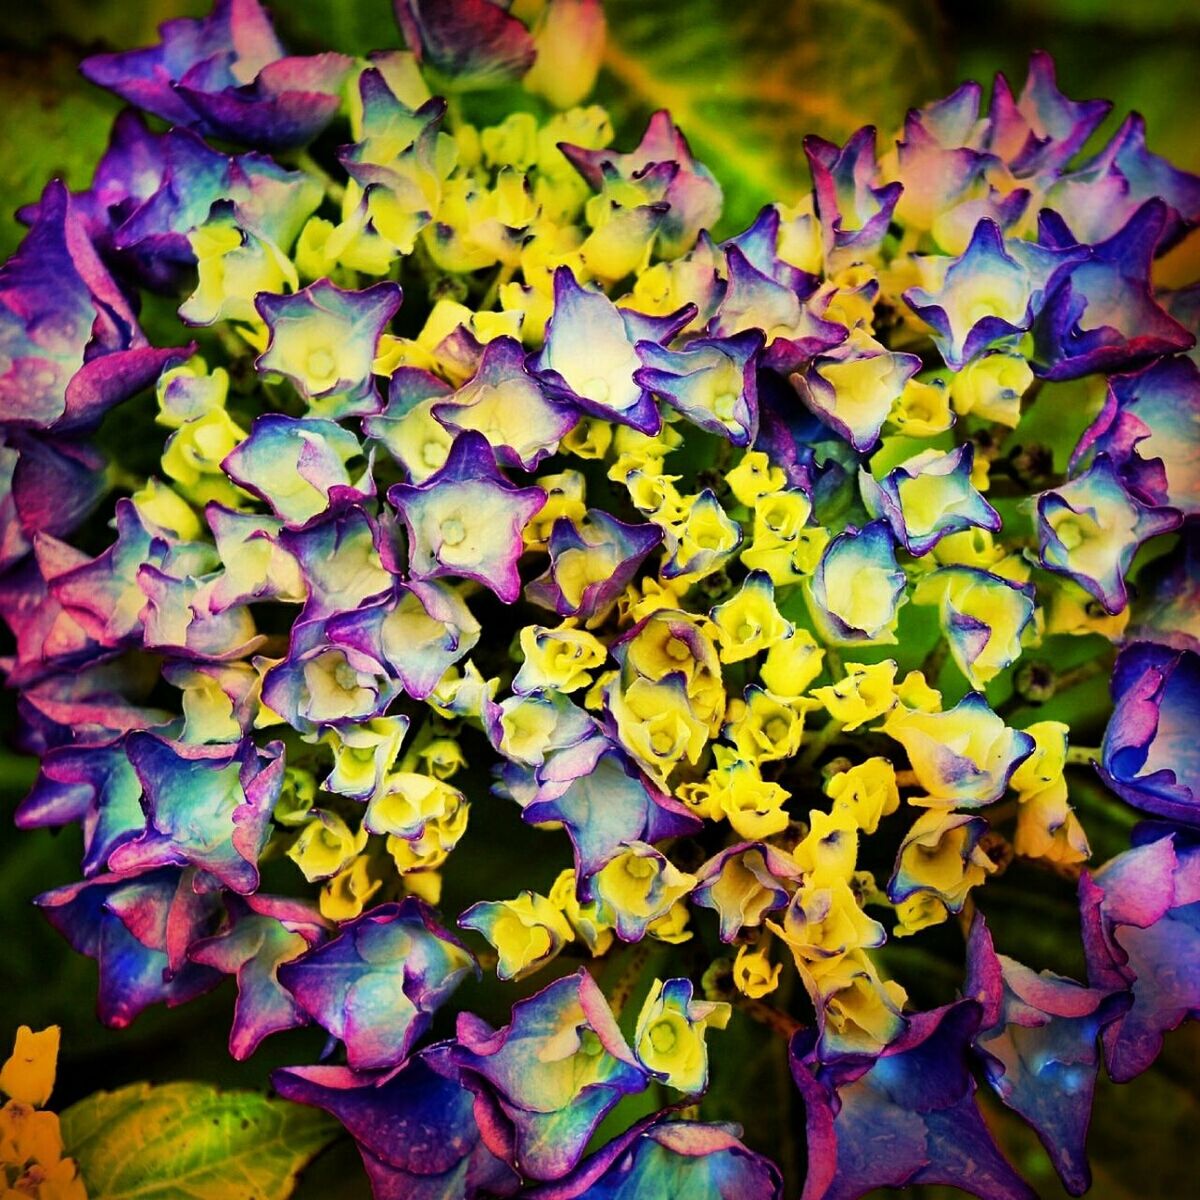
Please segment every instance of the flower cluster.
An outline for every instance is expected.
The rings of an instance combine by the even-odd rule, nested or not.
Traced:
[[[1100,1051],[1115,1079],[1145,1069],[1167,1031],[1200,1007],[1194,902],[1200,893],[1200,650],[1191,522],[1200,510],[1195,292],[1156,289],[1153,261],[1200,221],[1200,183],[1148,151],[1135,115],[1090,159],[1078,156],[1109,106],[1065,99],[1040,53],[1019,96],[998,76],[985,116],[975,83],[908,116],[898,142],[881,152],[869,127],[840,145],[806,139],[813,190],[719,241],[722,190],[665,111],[654,115],[636,148],[618,152],[606,111],[581,105],[595,75],[604,15],[595,1],[396,3],[409,52],[287,57],[256,0],[218,0],[209,18],[166,23],[159,47],[89,59],[84,73],[170,127],[124,113],[86,193],[49,183],[0,282],[0,611],[14,638],[3,668],[19,700],[21,745],[42,763],[17,824],[82,828],[82,880],[37,898],[55,928],[99,966],[99,1016],[114,1026],[237,978],[230,1053],[243,1059],[269,1034],[313,1023],[342,1045],[339,1062],[278,1071],[280,1093],[333,1111],[355,1138],[378,1196],[782,1196],[781,1173],[731,1126],[696,1119],[714,1043],[732,1018],[788,1034],[791,1068],[807,1112],[808,1200],[860,1197],[880,1186],[948,1182],[988,1198],[1032,1196],[982,1123],[973,1071],[1037,1130],[1072,1193],[1088,1186],[1084,1137]],[[1114,712],[1096,764],[1105,785],[1151,817],[1128,852],[1080,879],[1088,987],[999,955],[974,896],[1016,856],[1077,879],[1091,854],[1069,774],[1089,756],[1036,707],[1071,674],[1025,652],[1102,659],[1115,642]],[[957,917],[968,937],[961,999],[922,1013],[907,1001],[902,941]],[[510,887],[485,894],[467,861],[473,812],[488,807],[488,829],[522,822],[543,840],[545,861],[509,861]],[[463,1007],[437,1041],[426,1035],[463,980],[493,968],[501,982],[543,975],[498,1030]],[[523,79],[528,103],[496,124],[470,123],[472,90]],[[622,1100],[653,1088],[659,1110],[599,1148],[592,1135]],[[140,313],[178,314],[178,337],[155,348],[138,322]],[[1073,447],[1038,444],[1050,408],[1072,427]]]

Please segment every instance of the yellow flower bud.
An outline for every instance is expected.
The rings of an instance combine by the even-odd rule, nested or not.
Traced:
[[[364,828],[352,833],[344,819],[335,813],[323,810],[314,810],[312,816],[286,854],[299,868],[309,882],[328,879],[344,869],[365,847],[368,835]]]
[[[746,944],[738,948],[733,967],[733,982],[738,991],[752,999],[758,999],[773,992],[778,986],[783,964],[771,964],[765,948],[753,949]]]
[[[477,903],[460,918],[459,924],[482,934],[496,950],[499,957],[496,973],[501,980],[519,980],[535,972],[556,956],[565,944],[573,939],[573,932],[563,913],[546,897],[530,891],[523,891],[513,900]]]
[[[772,464],[767,454],[760,451],[748,451],[742,457],[737,466],[727,473],[726,481],[736,498],[747,507],[754,507],[761,497],[780,491],[786,486],[787,478],[782,468]]]
[[[45,1105],[53,1089],[61,1034],[60,1026],[53,1025],[35,1033],[29,1026],[23,1025],[18,1028],[12,1053],[0,1069],[0,1089],[13,1100],[37,1108]]]
[[[896,697],[893,688],[896,666],[892,659],[873,664],[845,663],[845,677],[832,685],[814,689],[812,694],[821,701],[832,718],[848,730],[856,729],[866,722],[880,717],[895,705]]]
[[[808,630],[797,628],[791,637],[772,644],[760,668],[759,676],[770,692],[777,696],[792,699],[802,695],[821,672],[825,653]]]
[[[354,858],[325,884],[319,895],[319,910],[326,919],[339,922],[354,919],[360,915],[369,901],[382,886],[383,880],[378,876],[376,866],[368,855],[364,854]]]
[[[886,758],[872,757],[844,771],[836,773],[827,781],[825,790],[834,802],[834,811],[843,810],[851,814],[861,830],[869,835],[875,833],[882,817],[894,813],[899,808],[899,796],[894,767]]]

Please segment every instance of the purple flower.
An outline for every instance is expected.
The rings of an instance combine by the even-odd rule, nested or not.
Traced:
[[[895,641],[894,628],[898,609],[905,599],[906,577],[897,564],[893,539],[886,521],[876,520],[859,529],[850,526],[829,542],[813,575],[807,592],[810,612],[834,642]]]
[[[885,518],[897,538],[914,557],[926,554],[944,537],[974,527],[999,532],[1002,524],[1000,515],[970,482],[974,445],[966,442],[945,454],[931,448],[901,463],[877,483],[865,467],[860,470],[859,480],[864,502],[872,516]]]
[[[211,612],[206,602],[212,581],[189,574],[179,578],[147,563],[138,569],[137,584],[147,599],[143,617],[142,643],[145,648],[190,659],[224,661],[244,658],[262,645],[265,639],[256,633],[252,616],[247,607],[228,608],[220,612]]]
[[[653,787],[621,749],[605,736],[594,736],[549,758],[538,774],[537,788],[521,815],[530,825],[550,821],[562,821],[574,849],[577,877],[582,880],[595,874],[631,841],[654,842],[695,832],[700,823],[669,795]]]
[[[790,380],[803,403],[817,418],[861,453],[871,450],[877,443],[884,423],[908,382],[921,369],[921,360],[915,355],[891,351],[861,330],[857,329],[838,344],[817,353],[803,370],[791,374]]]
[[[1130,113],[1105,147],[1078,168],[1061,176],[1047,191],[1047,206],[1060,216],[1082,243],[1092,244],[1113,236],[1145,201],[1157,197],[1168,204],[1168,219],[1159,248],[1160,254],[1200,221],[1200,177],[1175,168],[1168,160],[1147,150],[1145,120],[1137,113]]]
[[[309,217],[321,205],[322,185],[305,172],[285,169],[266,156],[252,153],[231,157],[212,149],[198,136],[187,129],[173,129],[157,138],[153,149],[142,145],[137,162],[146,157],[156,164],[149,169],[159,177],[155,188],[142,200],[143,185],[129,181],[133,199],[113,210],[114,228],[103,244],[120,270],[151,289],[174,296],[190,282],[196,260],[188,234],[206,222],[215,203],[229,202],[235,225],[285,252],[290,248]],[[126,170],[120,161],[115,170]]]
[[[335,645],[329,640],[324,621],[312,621],[292,626],[287,656],[271,667],[263,677],[262,701],[296,730],[309,735],[323,729],[357,724],[383,715],[400,689],[385,676],[384,666],[372,656],[347,645]]]
[[[410,696],[422,700],[431,694],[448,669],[462,658],[478,642],[481,627],[461,597],[450,586],[431,580],[397,586],[395,593],[382,602],[362,606],[331,619],[325,629],[331,644],[345,647],[375,661],[395,677]]]
[[[715,337],[727,338],[752,330],[759,330],[765,336],[765,348],[761,353],[761,365],[782,374],[794,372],[807,365],[815,355],[841,345],[848,338],[845,326],[819,318],[803,302],[813,291],[815,280],[803,273],[782,272],[788,282],[781,282],[752,262],[738,245],[730,243],[724,248],[728,281],[717,312],[708,323],[708,333]]]
[[[93,510],[107,490],[103,457],[87,444],[66,439],[44,440],[35,432],[9,428],[0,432],[0,531],[0,569],[6,570],[31,552],[35,537],[63,536],[72,532]]]
[[[520,594],[521,584],[517,564],[524,548],[522,533],[528,523],[544,505],[547,497],[539,487],[514,487],[497,468],[494,454],[484,435],[471,430],[457,436],[444,466],[420,485],[397,483],[388,490],[388,499],[399,512],[408,532],[410,574],[418,581],[448,576],[473,579],[491,589],[504,603],[512,604]]]
[[[405,1061],[417,1039],[426,1031],[435,1011],[451,994],[474,965],[474,959],[456,937],[437,924],[433,912],[423,901],[411,896],[398,903],[382,904],[342,926],[338,937],[277,969],[278,978],[308,1016],[345,1043],[348,1064],[356,1070],[394,1067]]]
[[[277,535],[276,544],[297,562],[307,596],[296,624],[356,611],[369,601],[391,591],[395,577],[384,566],[380,552],[382,536],[378,523],[361,507],[355,506],[315,519],[301,529],[284,529]]]
[[[997,339],[1028,331],[1063,273],[1086,256],[1085,249],[1077,247],[1050,248],[1017,238],[1006,239],[996,222],[987,217],[979,221],[964,253],[949,264],[939,289],[911,288],[902,297],[912,310],[932,327],[936,344],[947,365],[957,371]]]
[[[81,823],[85,848],[81,867],[87,877],[102,871],[114,849],[144,832],[146,821],[140,802],[142,786],[126,754],[123,736],[99,744],[63,745],[44,752],[34,786],[15,811],[14,821],[18,828],[27,829]]]
[[[1147,200],[1113,236],[1089,248],[1085,258],[1047,282],[1045,302],[1033,327],[1035,350],[1033,364],[1038,375],[1050,380],[1072,379],[1099,371],[1109,372],[1129,369],[1153,357],[1193,347],[1196,338],[1165,311],[1155,299],[1150,274],[1152,261],[1166,227],[1168,212],[1165,202],[1158,198]],[[1049,231],[1064,253],[1078,258],[1078,248],[1043,220],[1043,238]]]
[[[107,147],[96,166],[90,186],[87,190],[72,194],[73,207],[86,226],[89,235],[105,257],[112,251],[112,233],[131,213],[159,190],[167,169],[165,147],[172,135],[152,133],[141,114],[132,109],[124,109],[115,118]],[[18,210],[18,219],[29,226],[39,219],[42,203],[35,202]]]
[[[1140,545],[1148,539],[1176,528],[1180,522],[1180,514],[1173,509],[1150,507],[1131,495],[1123,484],[1110,457],[1100,453],[1083,474],[1057,488],[1036,495],[1037,530],[1041,566],[1071,578],[1102,604],[1107,612],[1117,614],[1126,608],[1128,597],[1125,577]]]
[[[1031,198],[1028,188],[1015,188],[1005,196],[987,182],[988,172],[1000,166],[996,156],[983,150],[978,136],[984,123],[979,118],[981,91],[979,84],[968,81],[947,97],[906,114],[902,140],[897,142],[896,176],[904,189],[895,208],[895,219],[905,226],[933,232],[935,242],[953,254],[964,248],[979,217],[988,216],[1006,231],[1022,216]]]
[[[779,205],[767,205],[760,210],[753,223],[740,233],[720,244],[720,250],[727,254],[731,250],[737,250],[740,260],[778,285],[791,291],[798,297],[808,298],[816,290],[820,282],[819,276],[811,271],[801,269],[780,256],[780,249],[787,239]],[[800,220],[803,228],[816,221],[814,217],[805,214]]]
[[[281,374],[290,380],[315,414],[334,419],[379,413],[382,403],[374,382],[373,367],[380,337],[401,305],[402,292],[398,285],[382,281],[358,292],[343,290],[326,279],[320,279],[293,295],[258,294],[254,304],[271,333],[267,349],[255,362],[259,372]]]
[[[63,183],[53,180],[43,193],[36,222],[15,255],[0,267],[0,424],[12,428],[54,431],[55,437],[94,430],[107,410],[151,384],[171,357],[187,357],[195,346],[160,349],[150,347],[125,296],[101,262]]]
[[[601,510],[590,509],[578,524],[567,518],[558,518],[552,527],[549,540],[550,568],[526,587],[527,599],[563,616],[594,617],[606,611],[631,582],[642,562],[662,542],[663,532],[658,526],[649,523],[634,525],[620,521]]]
[[[160,25],[161,44],[138,50],[91,56],[82,65],[83,74],[92,82],[177,126],[194,129],[200,134],[269,149],[295,148],[312,140],[338,112],[342,84],[354,64],[344,55],[329,53],[311,57],[285,57],[265,11],[256,0],[216,0],[210,14],[202,19],[179,18]]]
[[[638,344],[644,366],[634,374],[638,383],[650,389],[698,427],[727,439],[735,446],[746,447],[752,445],[758,433],[757,358],[764,341],[759,331],[748,331],[725,338],[696,338],[679,350],[672,350],[647,342]]]
[[[968,940],[968,970],[964,993],[984,1005],[983,1025],[975,1041],[988,1081],[1004,1103],[1034,1127],[1070,1194],[1081,1195],[1091,1186],[1085,1143],[1099,1063],[1098,1034],[1129,1007],[1129,996],[1106,988],[1089,988],[1047,971],[1036,973],[1008,957],[997,954],[982,914],[975,914]]]
[[[715,910],[719,917],[719,938],[726,943],[735,941],[742,929],[761,925],[764,914],[786,906],[790,894],[783,880],[794,882],[800,878],[800,870],[791,859],[766,842],[741,842],[721,850],[696,872],[698,882],[689,899],[694,903]]]
[[[1150,1067],[1161,1050],[1164,1033],[1179,1026],[1185,1019],[1200,1017],[1200,926],[1196,923],[1200,890],[1200,847],[1179,835],[1161,837],[1152,826],[1145,840],[1111,860],[1093,874],[1085,871],[1080,882],[1081,915],[1089,981],[1095,987],[1124,989],[1132,995],[1132,1006],[1103,1032],[1106,1067],[1114,1081],[1125,1083]]]
[[[661,198],[668,207],[657,234],[659,256],[668,260],[677,258],[691,250],[702,230],[710,230],[719,218],[723,199],[720,185],[708,169],[694,158],[686,138],[665,110],[658,110],[652,115],[638,147],[630,153],[617,153],[608,149],[590,150],[568,144],[561,145],[562,151],[593,188],[600,189],[604,182],[604,167],[611,166],[621,180],[639,180],[656,165],[672,164],[677,168]]]
[[[144,634],[142,615],[148,598],[139,585],[139,571],[145,565],[169,569],[176,556],[170,542],[148,530],[132,501],[123,497],[115,505],[116,541],[99,555],[55,576],[51,583],[51,589],[56,598],[89,635],[101,645],[112,647],[141,644]]]
[[[519,79],[533,64],[536,54],[531,34],[521,21],[506,11],[508,6],[495,0],[393,0],[394,13],[409,48],[421,64],[437,76],[440,85],[452,91],[465,91],[493,87]]]
[[[672,1120],[659,1115],[641,1121],[587,1158],[567,1178],[528,1190],[529,1200],[631,1200],[635,1197],[721,1197],[735,1200],[782,1200],[784,1183],[777,1167],[768,1159],[750,1150],[740,1141],[740,1126],[685,1120]]]
[[[285,1067],[272,1073],[272,1087],[286,1099],[323,1108],[337,1118],[356,1141],[377,1200],[448,1200],[449,1196],[472,1200],[511,1195],[519,1186],[519,1176],[493,1153],[479,1132],[473,1112],[473,1094],[459,1083],[443,1042],[413,1056],[397,1070],[373,1076],[337,1066]]]
[[[298,527],[336,506],[355,503],[375,493],[369,461],[358,478],[352,477],[348,465],[362,455],[362,448],[354,435],[331,420],[309,417],[301,420],[269,412],[255,421],[250,434],[221,463],[230,478],[264,500],[287,525]]]
[[[580,286],[569,267],[559,267],[554,274],[554,311],[547,325],[543,348],[531,361],[533,374],[545,384],[550,395],[585,412],[626,425],[646,434],[658,433],[662,421],[650,391],[635,378],[643,363],[637,347],[640,342],[664,344],[687,324],[695,314],[695,306],[689,304],[669,316],[652,317],[616,305],[601,292]]]
[[[560,440],[578,423],[578,413],[549,399],[540,383],[525,369],[526,353],[516,339],[505,336],[493,339],[485,347],[477,371],[466,384],[431,406],[432,416],[453,434],[472,429],[486,436],[502,466],[533,472],[542,460],[556,451]]]
[[[249,1057],[268,1034],[306,1025],[309,1019],[276,977],[280,965],[294,960],[325,939],[329,926],[313,906],[300,901],[257,894],[231,901],[229,924],[215,936],[194,941],[188,949],[188,959],[237,977],[238,995],[229,1042],[230,1055],[239,1060]]]
[[[149,732],[135,731],[126,738],[126,752],[141,784],[147,827],[138,838],[118,846],[110,856],[110,866],[120,873],[162,866],[190,864],[211,875],[220,885],[242,894],[254,893],[259,884],[258,859],[269,833],[270,815],[281,788],[284,764],[282,743],[274,742],[261,752],[249,740],[235,745],[193,745],[172,741]]]
[[[814,1033],[800,1032],[788,1048],[793,1077],[806,1103],[810,1169],[801,1200],[857,1200],[882,1187],[905,1187],[916,1184],[941,1184],[960,1188],[986,1200],[1037,1200],[998,1150],[977,1106],[967,1053],[981,1023],[981,1006],[973,1000],[967,1000],[911,1016],[906,1029],[875,1059],[859,1057],[825,1068],[814,1058]]]
[[[103,650],[51,594],[48,581],[64,571],[87,561],[85,556],[66,545],[42,535],[34,553],[0,577],[0,616],[8,626],[15,643],[15,653],[4,662],[8,687],[27,688],[57,671],[78,669],[103,655]]]
[[[534,995],[513,1005],[511,1024],[497,1031],[470,1013],[459,1014],[457,1032],[459,1047],[450,1052],[451,1060],[462,1070],[462,1082],[477,1094],[475,1113],[487,1145],[533,1180],[558,1179],[574,1168],[601,1119],[625,1095],[643,1090],[648,1080],[626,1042],[597,984],[585,970],[555,981]]]
[[[1200,825],[1200,742],[1197,738],[1200,716],[1200,653],[1147,642],[1135,642],[1123,648],[1112,671],[1112,690],[1115,706],[1104,736],[1098,770],[1105,783],[1130,804],[1148,813],[1190,825]]]
[[[804,149],[813,177],[816,210],[821,222],[827,256],[843,251],[858,256],[875,251],[885,236],[902,189],[898,182],[874,186],[877,175],[875,145],[877,132],[872,125],[857,130],[841,148],[815,135],[804,138]]]
[[[1004,74],[997,74],[993,89],[988,124],[987,148],[1005,162],[1013,173],[1020,178],[1043,173],[1051,173],[1060,168],[1081,148],[1110,110],[1112,103],[1102,100],[1074,102],[1066,98],[1057,88],[1053,58],[1042,50],[1031,54],[1028,77],[1019,98],[1015,98]]]
[[[1200,514],[1200,440],[1195,433],[1200,420],[1200,368],[1187,356],[1159,360],[1138,373],[1110,377],[1103,409],[1082,437],[1072,457],[1073,466],[1092,451],[1109,456],[1131,495],[1148,505],[1173,507],[1187,515]]]
[[[163,1002],[172,1007],[183,1004],[215,986],[221,979],[219,971],[186,960],[187,946],[208,927],[219,903],[216,894],[194,891],[196,872],[164,869],[140,875],[103,875],[42,894],[34,899],[52,925],[77,952],[96,959],[99,973],[97,1012],[101,1021],[114,1028],[126,1028],[147,1006]]]

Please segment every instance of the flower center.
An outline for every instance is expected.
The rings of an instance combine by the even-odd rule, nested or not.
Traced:
[[[655,1023],[648,1032],[650,1042],[656,1052],[660,1054],[669,1054],[676,1046],[678,1039],[676,1031],[672,1023],[664,1020]]]
[[[308,356],[306,362],[306,372],[312,382],[322,384],[331,381],[335,373],[335,357],[328,348],[323,347],[313,350]]]
[[[440,527],[444,544],[451,546],[456,546],[462,543],[466,536],[466,532],[462,521],[457,518],[448,518],[442,522]]]

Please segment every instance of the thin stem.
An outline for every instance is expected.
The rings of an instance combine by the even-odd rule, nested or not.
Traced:
[[[835,646],[825,646],[825,662],[834,683],[845,677],[845,670],[840,652]]]
[[[628,1001],[640,977],[651,950],[648,938],[635,945],[623,971],[613,989],[609,1001],[614,1017],[619,1017]]]
[[[502,264],[497,270],[490,284],[479,305],[479,311],[490,310],[496,303],[499,295],[500,289],[513,279],[516,269],[516,264]]]
[[[968,895],[965,899],[962,907],[957,915],[959,925],[964,937],[968,937],[976,911],[976,907],[972,896]]]
[[[810,738],[806,736],[804,750],[800,759],[800,767],[805,768],[812,767],[823,753],[840,735],[843,729],[843,723],[831,718],[821,729],[813,733]]]
[[[1057,675],[1054,681],[1056,692],[1064,691],[1110,669],[1110,665],[1102,659],[1094,659]]]
[[[786,1040],[790,1040],[795,1033],[805,1028],[804,1024],[788,1014],[760,1000],[743,997],[735,1001],[735,1006],[752,1018]]]
[[[1047,871],[1073,883],[1078,883],[1086,864],[1080,863],[1064,863],[1045,858],[1023,855],[1018,855],[1022,862],[1026,862]]]
[[[922,664],[921,670],[927,682],[932,686],[936,686],[936,682],[949,653],[949,642],[944,638],[940,638],[928,654]]]
[[[1066,750],[1065,763],[1069,765],[1090,765],[1094,761],[1099,759],[1102,751],[1097,747],[1085,747],[1071,746]]]
[[[315,161],[307,150],[299,150],[294,157],[295,166],[311,175],[321,183],[329,199],[340,207],[345,199],[345,186],[340,183]]]

